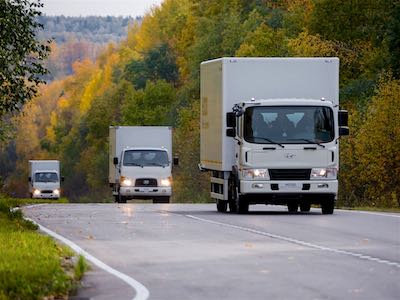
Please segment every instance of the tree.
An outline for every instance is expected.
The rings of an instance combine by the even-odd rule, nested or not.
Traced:
[[[0,117],[6,113],[20,110],[23,104],[34,97],[38,91],[38,85],[44,82],[40,76],[46,74],[47,70],[42,65],[50,50],[49,43],[43,44],[36,39],[36,32],[44,27],[35,19],[42,14],[38,9],[44,5],[40,1],[34,2],[27,0],[0,0],[0,107]]]
[[[134,84],[136,89],[143,89],[145,86],[147,81],[165,80],[176,85],[179,75],[175,57],[168,45],[165,43],[157,47],[153,48],[145,54],[143,60],[134,60],[127,65],[125,69],[125,77]]]

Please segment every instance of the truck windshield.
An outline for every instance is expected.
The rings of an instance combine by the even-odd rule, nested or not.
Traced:
[[[244,137],[246,141],[253,143],[267,144],[276,143],[314,143],[318,144],[332,141],[334,138],[334,125],[332,108],[320,106],[304,106],[288,107],[284,106],[280,107],[276,106],[267,107],[263,106],[251,107],[246,110],[244,117]]]
[[[54,172],[39,172],[35,173],[35,182],[58,182],[58,174]]]
[[[169,165],[169,161],[167,152],[162,150],[128,150],[124,152],[123,165],[126,166],[165,166]]]

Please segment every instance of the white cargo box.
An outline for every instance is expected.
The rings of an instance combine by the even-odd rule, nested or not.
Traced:
[[[339,101],[339,58],[224,58],[203,62],[201,66],[201,89],[200,93],[201,101],[201,146],[200,157],[202,167],[212,170],[225,171],[231,171],[234,164],[234,139],[226,136],[226,113],[231,112],[234,104],[251,100],[290,98],[319,99],[323,98],[337,105]]]
[[[113,163],[114,156],[121,160],[120,156],[122,151],[127,148],[162,148],[167,150],[169,161],[172,161],[172,128],[164,126],[109,126],[109,183],[115,183],[115,179],[118,177],[116,173],[118,171]]]
[[[34,177],[34,173],[40,171],[56,171],[59,175],[60,173],[60,162],[57,160],[29,160],[29,173],[32,178]]]

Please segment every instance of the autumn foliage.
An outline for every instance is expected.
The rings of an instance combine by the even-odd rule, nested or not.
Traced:
[[[51,83],[36,100],[24,108],[24,114],[17,119],[18,132],[16,140],[17,170],[8,175],[5,188],[9,191],[17,189],[17,182],[25,182],[26,160],[33,158],[57,158],[61,160],[63,175],[67,178],[64,185],[65,192],[73,199],[98,201],[111,197],[107,183],[108,169],[108,125],[174,125],[174,151],[181,157],[181,166],[176,170],[174,201],[208,201],[208,178],[195,167],[199,161],[199,65],[201,61],[226,56],[338,56],[341,62],[340,95],[342,107],[349,110],[351,135],[341,141],[340,203],[349,206],[359,205],[398,206],[400,191],[400,133],[400,92],[398,54],[400,35],[400,7],[397,2],[385,0],[347,1],[314,0],[276,1],[241,0],[166,0],[158,7],[154,8],[139,22],[131,25],[126,39],[116,45],[106,46],[95,62],[84,60],[74,62],[72,75]]]

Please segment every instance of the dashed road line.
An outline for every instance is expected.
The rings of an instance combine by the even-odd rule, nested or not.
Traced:
[[[343,250],[327,247],[296,239],[267,232],[253,229],[252,228],[244,227],[227,223],[224,223],[207,219],[202,218],[191,215],[184,215],[187,217],[199,221],[221,226],[235,229],[252,233],[291,243],[299,245],[306,247],[328,252],[345,255],[353,257],[386,265],[393,267],[400,268],[400,263],[379,258],[350,251]]]

